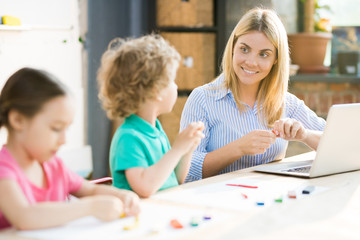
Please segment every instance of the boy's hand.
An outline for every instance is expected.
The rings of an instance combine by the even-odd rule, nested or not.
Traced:
[[[204,138],[205,137],[202,131],[203,131],[205,126],[204,126],[203,122],[197,122],[200,123],[200,126],[194,134],[198,136],[197,137],[192,147],[188,152],[188,153],[192,154],[197,147],[200,143],[202,138]]]
[[[173,149],[177,149],[183,153],[184,154],[194,151],[195,149],[199,144],[202,138],[204,138],[204,134],[201,132],[204,130],[204,126],[203,122],[198,121],[200,122],[194,122],[189,124],[186,129],[179,133],[174,142]]]

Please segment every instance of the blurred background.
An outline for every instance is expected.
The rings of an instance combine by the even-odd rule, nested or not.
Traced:
[[[97,97],[96,73],[100,63],[100,58],[110,40],[116,37],[136,37],[153,32],[159,33],[178,49],[183,59],[176,78],[179,89],[179,98],[171,113],[159,117],[171,143],[178,132],[181,113],[187,97],[194,88],[211,81],[219,74],[221,58],[227,39],[233,28],[244,13],[251,8],[261,6],[275,9],[281,18],[289,35],[292,62],[289,91],[301,98],[313,110],[325,119],[329,108],[332,104],[343,103],[360,102],[360,20],[358,16],[360,8],[357,0],[237,0],[53,0],[0,0],[0,88],[10,75],[20,68],[26,66],[44,69],[58,76],[75,93],[77,109],[75,122],[68,131],[66,148],[75,148],[87,145],[91,145],[93,157],[94,178],[108,176],[108,153],[112,134],[121,121],[109,121],[101,107]],[[314,42],[304,43],[309,37],[313,42],[316,37],[321,39],[324,50],[318,53],[311,49],[307,55],[310,59],[302,59],[295,53],[308,51],[296,47],[315,46],[316,51],[322,48]],[[290,142],[287,156],[309,151],[305,145]],[[6,139],[6,132],[2,131],[0,135],[0,143],[4,143]],[[314,58],[320,58],[319,62],[309,65]]]

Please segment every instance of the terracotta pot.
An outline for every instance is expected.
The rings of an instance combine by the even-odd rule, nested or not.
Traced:
[[[302,33],[290,34],[288,35],[290,52],[290,56],[293,64],[299,65],[299,73],[324,73],[329,72],[330,68],[323,65],[324,60],[326,52],[327,45],[329,41],[332,37],[332,33],[320,33]]]

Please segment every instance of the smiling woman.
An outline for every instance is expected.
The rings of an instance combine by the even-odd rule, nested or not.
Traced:
[[[213,82],[197,88],[190,95],[182,113],[180,129],[184,128],[188,123],[195,121],[202,121],[205,125],[205,137],[195,151],[192,157],[192,163],[186,181],[192,181],[261,164],[267,163],[284,157],[289,140],[301,141],[315,150],[326,122],[320,118],[295,96],[287,92],[289,72],[289,54],[286,31],[276,12],[266,9],[257,8],[251,10],[244,15],[235,27],[226,45],[222,62],[223,71]]]

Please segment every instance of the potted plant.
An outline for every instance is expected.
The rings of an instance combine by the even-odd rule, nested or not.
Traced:
[[[299,73],[326,73],[331,69],[323,64],[326,52],[326,49],[329,41],[332,37],[329,20],[320,18],[319,10],[322,8],[329,10],[329,6],[325,5],[321,7],[318,3],[318,0],[300,0],[304,5],[304,33],[288,34],[291,60],[293,64],[299,65]]]

